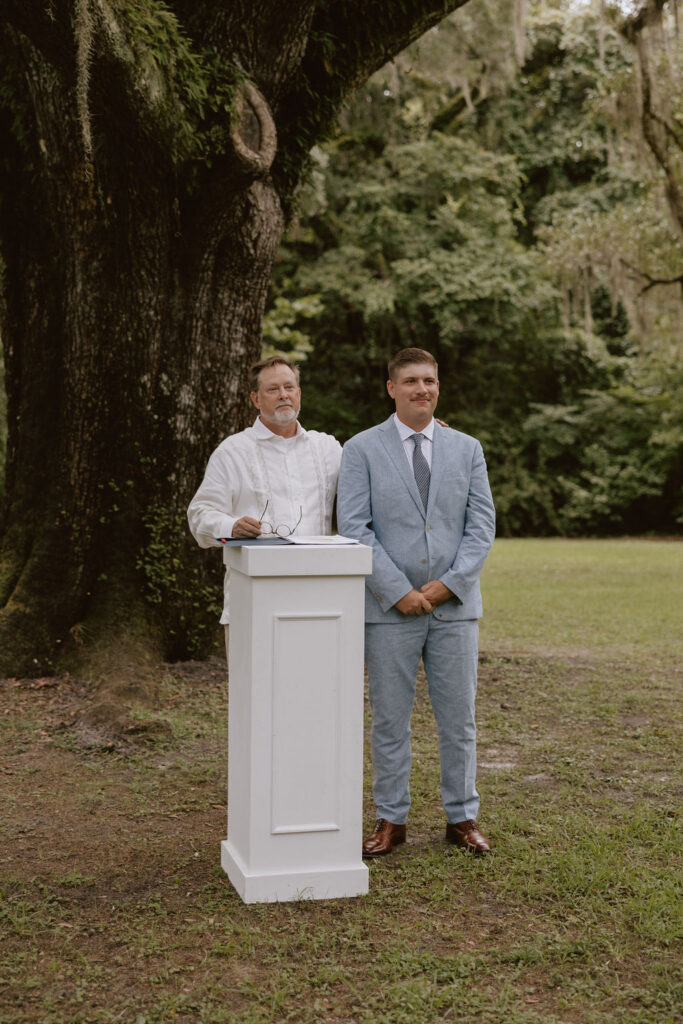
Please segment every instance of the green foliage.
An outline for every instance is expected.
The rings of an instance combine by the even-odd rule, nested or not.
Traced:
[[[219,58],[217,54],[207,49],[198,50],[185,32],[177,16],[163,0],[137,0],[133,2],[113,3],[103,0],[93,7],[91,0],[82,0],[81,15],[75,22],[75,31],[79,48],[79,107],[85,139],[91,132],[88,90],[91,60],[96,50],[104,49],[125,68],[136,100],[141,100],[168,144],[172,158],[179,162],[190,158],[208,163],[229,151],[229,127],[232,114],[236,84],[245,76],[235,66]],[[86,31],[86,39],[79,38]]]
[[[613,109],[616,87],[630,88],[634,59],[608,17],[600,26],[590,10],[535,6],[524,41],[512,40],[510,4],[489,0],[479,8],[465,7],[375,76],[344,115],[337,138],[325,147],[326,162],[316,159],[317,180],[288,235],[275,277],[274,302],[300,295],[320,295],[322,306],[306,327],[314,346],[305,363],[305,423],[345,438],[391,411],[384,387],[386,358],[401,346],[430,349],[438,359],[442,384],[438,415],[484,442],[502,534],[569,534],[678,529],[681,513],[680,420],[670,366],[680,355],[683,307],[679,291],[659,289],[656,299],[643,292],[643,283],[672,276],[672,267],[683,267],[683,247],[672,231],[660,186],[639,157]],[[479,60],[475,39],[486,37],[488,61]],[[520,67],[510,57],[515,48],[527,56]]]
[[[262,327],[263,335],[263,358],[269,358],[273,356],[282,356],[297,362],[305,360],[312,349],[312,343],[307,333],[295,325],[313,318],[322,312],[322,305],[319,295],[308,295],[291,300],[279,294],[264,318]]]
[[[335,198],[339,218],[343,218],[343,244],[324,253],[315,266],[315,279],[328,296],[336,293],[336,299],[373,322],[400,309],[402,317],[429,316],[445,336],[458,327],[462,311],[477,302],[513,303],[525,299],[519,279],[526,277],[523,250],[515,243],[515,218],[520,179],[514,160],[484,151],[469,143],[436,134],[425,140],[394,147],[368,166],[362,179],[340,181]],[[301,276],[304,287],[310,283],[305,271]]]
[[[457,395],[467,392],[462,370],[474,357],[474,341],[479,339],[492,359],[500,346],[515,345],[514,335],[553,294],[540,278],[534,257],[515,239],[521,181],[514,160],[485,151],[470,142],[438,134],[423,140],[386,149],[375,161],[364,161],[362,170],[354,160],[354,177],[347,173],[348,149],[338,148],[332,159],[325,223],[332,241],[313,262],[301,262],[296,251],[309,244],[306,236],[293,237],[293,246],[282,252],[281,267],[294,274],[296,290],[322,296],[323,309],[310,326],[317,340],[306,366],[306,408],[319,425],[345,435],[368,425],[384,405],[383,374],[387,356],[394,348],[412,344],[433,349],[442,363],[458,371]],[[364,391],[350,403],[349,388],[360,386]],[[320,401],[317,390],[329,400],[337,394],[338,402]]]
[[[186,538],[185,523],[180,523],[174,511],[161,506],[149,507],[143,517],[148,539],[135,564],[145,583],[145,597],[148,603],[164,611],[161,617],[166,633],[166,648],[172,660],[177,644],[182,644],[177,653],[185,657],[204,657],[212,650],[214,639],[210,624],[220,617],[222,610],[222,592],[217,572],[207,572],[207,568],[217,569],[216,560],[212,559],[213,565],[199,558],[182,560],[179,556],[180,545]]]
[[[571,534],[642,531],[644,523],[651,530],[670,528],[673,522],[683,523],[683,408],[680,398],[683,375],[670,372],[669,380],[620,384],[608,391],[588,391],[573,407],[539,406],[526,422],[524,430],[534,458],[534,475],[547,481],[560,532]]]

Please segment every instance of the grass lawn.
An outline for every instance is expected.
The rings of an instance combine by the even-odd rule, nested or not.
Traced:
[[[422,679],[413,720],[413,801],[407,845],[370,865],[370,895],[357,899],[244,907],[219,867],[219,844],[225,835],[226,687],[221,660],[168,666],[156,715],[172,725],[173,737],[124,750],[81,750],[71,724],[84,695],[76,679],[6,680],[0,686],[0,1023],[55,1024],[181,1022],[419,1024],[436,1021],[493,1024],[672,1024],[683,1020],[681,975],[680,680],[683,544],[652,541],[511,541],[498,541],[485,571],[478,719],[482,827],[496,844],[493,857],[478,860],[445,845],[438,789],[438,755],[431,711]],[[374,818],[366,760],[366,824]]]
[[[683,543],[651,540],[502,540],[496,542],[481,579],[485,602],[481,644],[497,651],[578,655],[585,652],[590,658],[671,659],[679,655],[683,638]]]

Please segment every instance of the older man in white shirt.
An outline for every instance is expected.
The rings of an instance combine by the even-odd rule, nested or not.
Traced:
[[[221,547],[220,538],[253,539],[264,533],[311,535],[329,534],[342,448],[334,437],[320,432],[304,430],[298,422],[301,400],[298,368],[284,359],[275,356],[252,367],[253,389],[250,397],[259,414],[252,426],[223,440],[210,457],[204,478],[188,509],[188,521],[193,535],[201,547]],[[226,567],[222,622],[226,627],[226,645],[228,640],[229,608],[229,571]]]

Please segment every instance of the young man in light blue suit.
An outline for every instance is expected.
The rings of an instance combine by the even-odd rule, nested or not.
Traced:
[[[338,486],[338,524],[340,533],[373,547],[373,569],[366,581],[365,649],[372,717],[373,795],[378,808],[375,829],[364,841],[363,856],[385,855],[405,839],[409,808],[410,726],[418,666],[422,657],[438,729],[441,767],[441,794],[446,817],[446,840],[481,856],[491,850],[477,823],[475,696],[477,680],[478,620],[482,612],[479,578],[495,534],[495,514],[481,444],[471,436],[441,426],[433,417],[439,394],[438,368],[432,354],[414,347],[400,352],[389,362],[388,390],[397,410],[388,420],[353,437],[344,447]]]

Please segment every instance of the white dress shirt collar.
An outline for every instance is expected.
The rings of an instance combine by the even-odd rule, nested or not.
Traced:
[[[427,425],[420,431],[416,431],[402,422],[394,412],[394,421],[399,432],[400,437],[403,442],[412,437],[413,433],[421,433],[431,442],[433,441],[434,427],[435,422],[433,417]]]
[[[270,430],[268,426],[262,421],[260,417],[257,417],[252,428],[256,435],[256,440],[269,440],[278,439],[288,441],[295,437],[301,437],[306,435],[306,432],[297,419],[296,426],[296,433],[290,438],[283,438],[282,435],[277,434]]]

